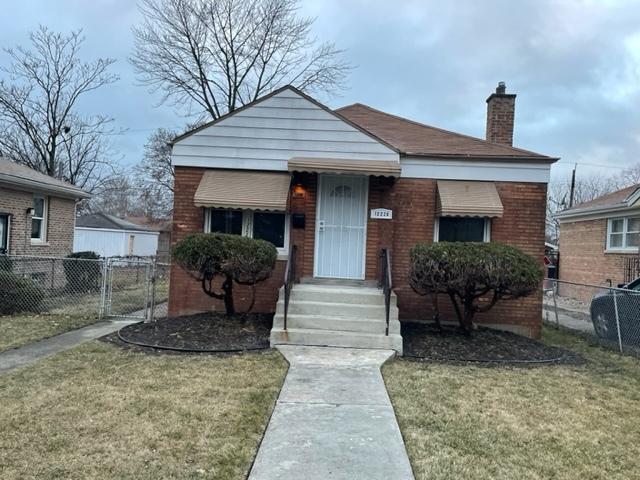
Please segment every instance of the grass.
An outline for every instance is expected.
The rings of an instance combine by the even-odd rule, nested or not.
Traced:
[[[152,356],[130,352],[99,342],[92,342],[0,377],[0,476],[3,480],[24,479],[199,479],[245,479],[286,373],[286,363],[279,354],[271,352],[220,357],[210,356]]]
[[[588,361],[587,365],[529,368],[486,368],[474,366],[457,366],[412,362],[400,359],[385,365],[383,373],[400,425],[417,479],[515,479],[639,479],[640,437],[640,360],[605,350],[571,334],[545,330],[544,342],[569,348],[583,355]]]
[[[19,347],[35,341],[50,337],[56,335],[94,323],[98,320],[94,317],[88,316],[50,315],[32,315],[18,314],[10,316],[0,316],[0,352]]]

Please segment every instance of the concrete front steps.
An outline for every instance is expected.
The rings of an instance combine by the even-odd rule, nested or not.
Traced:
[[[302,283],[293,285],[289,306],[286,332],[284,328],[284,289],[280,290],[273,326],[270,337],[271,346],[284,344],[384,349],[393,349],[402,355],[402,340],[398,318],[397,299],[394,293],[391,297],[389,336],[385,335],[386,328],[384,298],[382,290],[374,287],[333,284]]]

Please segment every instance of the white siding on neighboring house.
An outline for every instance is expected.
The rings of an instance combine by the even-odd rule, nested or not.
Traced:
[[[395,151],[293,91],[287,89],[189,136],[175,143],[173,147],[172,158],[173,165],[221,168],[271,170],[287,171],[287,161],[293,157],[337,158],[338,159],[399,161],[399,156]]]
[[[157,254],[158,232],[132,231],[80,227],[76,227],[74,233],[74,240],[73,251],[92,251],[103,257],[120,256],[152,256]]]

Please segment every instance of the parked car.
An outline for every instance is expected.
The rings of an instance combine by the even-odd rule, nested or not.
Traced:
[[[595,295],[591,303],[591,319],[597,336],[604,339],[619,342],[616,318],[616,310],[619,324],[621,340],[623,344],[634,346],[640,346],[640,277],[632,282],[617,289],[609,289]]]

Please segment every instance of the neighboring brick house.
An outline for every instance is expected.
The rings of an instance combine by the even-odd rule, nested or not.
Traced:
[[[512,147],[515,94],[506,94],[502,82],[487,100],[487,141],[431,127],[356,103],[333,111],[292,87],[286,86],[228,115],[174,139],[172,161],[175,168],[175,196],[172,239],[174,243],[195,232],[212,231],[241,234],[270,240],[278,247],[279,258],[274,276],[258,286],[255,310],[265,312],[281,311],[278,289],[282,286],[290,245],[297,246],[297,273],[303,284],[376,286],[381,271],[380,252],[384,248],[390,252],[394,287],[400,319],[430,319],[430,299],[416,295],[408,285],[409,251],[415,243],[439,241],[493,241],[513,245],[542,261],[544,255],[546,194],[551,165],[555,158]],[[479,316],[478,322],[532,336],[540,335],[542,315],[542,291],[522,300],[500,302],[492,311]],[[172,268],[169,314],[180,315],[221,308],[221,304],[202,294],[200,286],[180,268]],[[238,311],[245,307],[250,297],[248,288],[239,287]],[[316,338],[315,344],[334,344],[331,335]],[[302,328],[308,340],[311,327]],[[287,335],[278,338],[293,339],[291,329]]]
[[[640,247],[640,184],[628,187],[581,204],[557,214],[560,225],[560,264],[559,279],[570,282],[594,285],[607,285],[616,286],[629,281],[640,274],[637,269]],[[588,301],[594,293],[594,289],[583,289],[566,287],[567,294]]]
[[[81,189],[38,172],[25,166],[0,158],[0,253],[14,255],[43,256],[53,257],[69,255],[72,251],[73,245],[76,204],[78,200],[91,197],[88,193]]]

